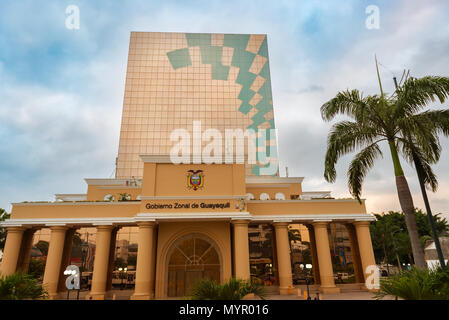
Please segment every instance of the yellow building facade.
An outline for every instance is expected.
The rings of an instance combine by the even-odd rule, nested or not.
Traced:
[[[136,273],[133,299],[160,299],[185,296],[199,279],[209,278],[221,283],[231,278],[251,279],[248,226],[252,224],[265,224],[272,228],[273,261],[276,268],[278,290],[280,294],[291,294],[293,286],[289,225],[301,225],[301,234],[306,234],[310,243],[314,279],[323,293],[337,293],[329,243],[328,224],[333,223],[345,224],[348,232],[356,282],[365,283],[367,266],[375,264],[369,229],[373,216],[366,213],[365,203],[350,199],[332,199],[328,193],[302,191],[302,177],[280,177],[277,171],[269,175],[262,175],[263,166],[249,165],[245,162],[207,163],[203,161],[175,164],[170,157],[169,132],[181,127],[191,132],[191,121],[200,119],[207,129],[219,124],[218,131],[223,132],[230,123],[233,128],[273,129],[274,125],[266,35],[226,35],[151,33],[132,33],[116,177],[112,179],[86,179],[87,193],[74,195],[56,194],[56,202],[25,202],[12,204],[11,218],[1,224],[8,229],[0,273],[4,276],[18,271],[27,272],[34,235],[39,229],[50,228],[50,238],[43,283],[51,299],[60,298],[65,290],[63,272],[70,263],[74,233],[81,228],[96,228],[92,281],[88,299],[106,299],[111,297],[113,267],[118,232],[121,228],[132,227],[138,228]]]
[[[8,231],[1,272],[4,276],[28,268],[33,233],[40,228],[51,228],[50,244],[43,282],[52,298],[57,298],[64,290],[61,285],[63,272],[69,263],[71,244],[74,232],[78,228],[95,226],[97,230],[95,259],[90,297],[97,299],[107,299],[110,285],[117,230],[121,227],[138,226],[138,250],[134,299],[167,298],[170,292],[176,292],[177,281],[170,281],[179,274],[192,283],[204,276],[223,282],[232,277],[250,279],[248,232],[248,223],[268,223],[274,225],[279,277],[279,292],[286,295],[292,286],[292,276],[288,232],[288,224],[302,224],[308,227],[311,240],[315,278],[322,292],[339,292],[339,288],[335,285],[330,252],[327,225],[334,222],[345,223],[350,237],[356,277],[362,283],[367,275],[363,272],[367,266],[375,264],[368,225],[373,217],[366,213],[365,205],[349,199],[334,199],[288,200],[302,194],[301,178],[265,177],[247,177],[244,164],[172,164],[168,158],[153,156],[140,156],[145,166],[141,186],[126,186],[126,181],[119,179],[86,179],[88,189],[85,201],[63,201],[51,203],[14,203],[10,219],[2,224]],[[203,172],[203,186],[195,190],[189,187],[189,174],[191,170]],[[271,199],[281,192],[287,200],[248,200],[263,192],[268,193]],[[104,197],[109,194],[116,195],[116,200],[121,192],[132,195],[129,201],[104,201]]]

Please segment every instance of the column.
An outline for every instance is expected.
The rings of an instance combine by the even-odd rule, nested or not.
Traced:
[[[371,273],[366,272],[368,266],[372,265],[376,266],[372,245],[369,226],[371,221],[355,221],[354,224],[356,230],[357,238],[357,242],[358,242],[361,261],[363,273],[366,279]]]
[[[106,286],[107,298],[112,298],[112,286],[113,274],[115,258],[116,242],[117,237],[117,233],[120,228],[118,227],[114,228],[111,234],[111,240],[109,252],[109,260],[107,276],[107,282]]]
[[[312,268],[314,280],[314,284],[319,284],[321,283],[320,279],[320,275],[318,259],[317,253],[315,236],[315,232],[312,225],[307,225],[307,227],[309,234],[310,242],[310,246],[312,261]]]
[[[17,268],[20,250],[23,236],[25,228],[21,227],[7,227],[7,234],[6,241],[3,253],[1,268],[1,276],[7,276],[15,273]]]
[[[114,227],[110,225],[97,226],[96,243],[95,256],[93,273],[92,280],[91,290],[90,294],[86,296],[86,299],[101,300],[105,300],[106,291],[107,277],[109,262],[109,258],[111,238],[111,234]]]
[[[236,220],[232,222],[234,229],[234,266],[235,278],[245,280],[250,280],[250,274],[249,251],[248,228],[249,221],[243,220]]]
[[[350,241],[351,251],[353,263],[354,271],[356,282],[357,283],[362,283],[365,281],[362,267],[359,248],[355,229],[353,224],[349,223],[348,222],[345,226],[348,232],[348,236]]]
[[[278,263],[279,285],[280,294],[289,294],[289,287],[293,287],[292,280],[291,261],[289,241],[288,234],[288,223],[284,222],[279,223],[274,223],[276,238],[276,242]]]
[[[65,283],[67,275],[66,277],[64,274],[65,269],[66,270],[67,266],[69,266],[71,261],[71,257],[73,244],[73,238],[76,231],[76,229],[69,229],[66,233],[64,244],[63,254],[62,255],[61,266],[59,275],[60,275],[58,287],[58,291],[59,293],[67,291]]]
[[[59,298],[58,291],[58,286],[60,275],[60,271],[62,262],[63,252],[66,234],[68,228],[64,226],[54,226],[50,228],[51,232],[49,248],[47,258],[44,275],[43,282],[43,286],[47,291],[50,299],[55,299]]]
[[[324,293],[339,293],[340,289],[335,286],[332,264],[330,251],[328,234],[327,227],[328,222],[314,222],[313,224],[315,233],[315,237],[319,267],[321,284],[320,291]]]
[[[150,300],[153,296],[153,290],[154,284],[152,284],[152,280],[155,268],[155,258],[153,249],[154,245],[153,241],[154,239],[154,232],[155,222],[142,222],[138,224],[139,228],[138,241],[137,264],[136,268],[135,291],[131,298],[133,300]]]
[[[33,241],[34,234],[36,230],[37,229],[27,229],[24,233],[23,235],[22,242],[17,265],[17,271],[19,271],[22,273],[28,273],[29,265],[31,257],[31,252]]]

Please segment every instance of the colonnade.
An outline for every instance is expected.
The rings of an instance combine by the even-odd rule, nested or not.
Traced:
[[[70,256],[73,238],[76,228],[62,225],[50,226],[51,233],[50,241],[43,281],[43,285],[51,299],[61,298],[60,294],[65,291],[63,271],[70,263]],[[111,225],[98,225],[97,229],[95,257],[91,288],[88,299],[100,300],[109,298],[109,293],[112,288],[112,276],[117,232],[120,227]],[[138,222],[138,247],[135,286],[135,291],[130,299],[150,299],[154,298],[156,254],[155,249],[155,222]],[[312,260],[315,283],[320,285],[320,290],[324,293],[338,293],[339,289],[335,284],[330,251],[327,227],[330,221],[313,221],[306,225],[309,230]],[[29,263],[33,236],[36,229],[27,229],[23,227],[8,227],[1,271],[1,275],[8,275],[18,271],[27,272]],[[368,275],[364,272],[368,266],[375,264],[369,228],[369,221],[356,221],[345,224],[348,232],[353,259],[356,282],[363,283]],[[291,257],[288,234],[288,228],[289,222],[273,222],[275,232],[280,294],[288,294],[293,285],[292,280]],[[233,226],[232,238],[233,246],[233,277],[243,279],[250,279],[250,270],[248,236],[248,228],[249,220],[237,220],[231,222]]]

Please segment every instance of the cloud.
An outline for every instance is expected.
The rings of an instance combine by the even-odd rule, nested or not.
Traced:
[[[347,53],[340,58],[325,61],[326,69],[319,68],[314,64],[310,69],[315,71],[312,77],[306,70],[297,78],[301,80],[301,86],[305,88],[316,83],[320,79],[319,85],[325,89],[320,92],[307,92],[299,89],[294,95],[288,90],[277,89],[274,93],[277,107],[277,127],[288,128],[288,133],[280,131],[280,149],[287,153],[282,155],[288,159],[289,171],[302,171],[302,175],[306,175],[305,186],[309,177],[313,182],[312,187],[327,187],[322,178],[322,161],[314,161],[310,158],[323,160],[325,149],[325,140],[330,126],[320,124],[319,107],[339,91],[349,88],[358,88],[366,94],[375,94],[379,92],[375,71],[374,58],[375,52],[385,67],[381,67],[381,74],[385,88],[391,92],[394,88],[391,78],[396,74],[399,78],[403,68],[410,68],[414,76],[421,76],[429,74],[449,75],[449,64],[446,47],[448,49],[447,29],[442,6],[447,7],[439,2],[432,1],[428,7],[423,8],[414,1],[409,8],[409,2],[403,2],[390,11],[381,7],[381,30],[377,31],[362,30],[358,39],[347,48]],[[399,206],[389,152],[385,150],[385,159],[377,162],[375,167],[366,178],[362,195],[367,199],[368,211],[378,211],[399,210]],[[438,192],[428,196],[434,199],[432,205],[437,212],[448,212],[447,188],[443,183],[449,179],[447,159],[449,146],[447,137],[442,139],[444,151],[440,162],[434,168],[442,183]],[[351,156],[341,159],[337,167],[337,182],[330,187],[335,196],[344,196],[348,194],[346,183],[346,172]],[[416,205],[423,208],[420,191],[414,170],[403,162]],[[282,144],[292,147],[282,149]],[[323,183],[318,183],[322,179]]]

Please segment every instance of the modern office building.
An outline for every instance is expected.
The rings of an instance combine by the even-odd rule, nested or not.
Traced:
[[[201,121],[202,129],[209,128],[221,133],[227,129],[251,129],[258,131],[274,127],[267,40],[266,35],[204,34],[132,32],[131,36],[116,179],[86,178],[87,190],[85,194],[57,194],[56,202],[25,202],[13,204],[10,219],[1,224],[8,230],[1,271],[5,275],[28,269],[33,234],[38,230],[50,228],[50,243],[43,282],[51,298],[58,298],[64,290],[64,271],[69,262],[74,233],[81,228],[95,228],[95,253],[91,289],[88,298],[104,299],[110,296],[117,235],[120,228],[136,228],[138,244],[134,299],[160,299],[186,296],[198,279],[209,278],[221,283],[231,278],[249,279],[260,276],[264,283],[277,286],[281,294],[293,293],[291,250],[301,251],[304,247],[289,240],[289,225],[302,225],[301,235],[307,227],[313,277],[322,292],[338,293],[341,289],[335,284],[328,228],[330,224],[342,224],[347,230],[356,281],[363,284],[368,275],[367,267],[375,264],[369,229],[373,216],[366,213],[364,201],[332,198],[329,192],[307,192],[302,189],[303,177],[279,177],[277,169],[265,176],[265,164],[249,164],[249,151],[244,154],[243,161],[208,163],[193,156],[190,163],[174,163],[170,153],[174,145],[169,136],[179,128],[192,135],[196,134],[194,122]],[[267,144],[257,142],[257,158],[276,158],[276,153],[269,153],[276,139],[270,135]],[[186,144],[187,149],[194,149],[194,144]]]
[[[169,155],[173,143],[170,139],[170,134],[176,129],[186,129],[193,137],[195,120],[200,123],[202,131],[209,129],[217,129],[225,138],[225,130],[234,129],[275,129],[267,39],[266,35],[222,34],[209,34],[132,32],[130,41],[117,166],[116,175],[117,179],[142,178],[143,164],[139,155]],[[259,174],[259,166],[248,166],[248,175]],[[273,150],[273,157],[277,158],[276,150]],[[271,142],[275,144],[275,137],[271,137]],[[202,146],[206,146],[206,141],[202,141]]]

